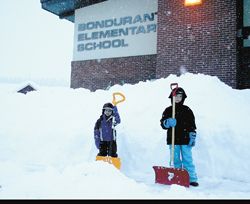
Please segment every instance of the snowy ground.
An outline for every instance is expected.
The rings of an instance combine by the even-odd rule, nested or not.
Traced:
[[[145,82],[141,82],[135,85],[112,86],[108,91],[98,90],[94,92],[84,89],[73,89],[62,87],[38,87],[38,91],[31,92],[25,95],[15,92],[21,85],[0,83],[0,186],[0,199],[44,199],[48,198],[63,199],[171,199],[250,199],[250,179],[248,175],[250,164],[249,156],[250,134],[248,127],[250,119],[250,90],[235,90],[221,82],[218,78],[199,74],[186,74],[178,77],[171,74],[168,78]],[[193,156],[197,171],[200,186],[187,188],[176,185],[171,186],[156,184],[154,172],[151,166],[156,165],[169,166],[169,151],[166,145],[166,133],[160,126],[159,120],[164,109],[170,105],[169,95],[170,91],[170,85],[175,82],[185,89],[187,96],[185,103],[192,109],[196,117],[197,133],[197,140],[196,145],[193,149]],[[93,133],[94,123],[100,115],[103,103],[112,102],[112,92],[122,92],[126,97],[126,101],[117,105],[122,121],[117,127],[118,137],[118,153],[123,165],[120,171],[109,164],[101,161],[94,161],[97,150],[94,144]]]

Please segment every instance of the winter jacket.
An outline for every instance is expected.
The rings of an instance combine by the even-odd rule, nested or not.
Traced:
[[[174,144],[179,145],[187,145],[189,142],[189,132],[195,132],[196,128],[195,119],[194,115],[192,111],[188,106],[184,105],[181,103],[177,103],[175,106],[175,117],[176,121],[175,132],[175,137]],[[172,128],[166,128],[163,123],[165,119],[172,118],[172,106],[170,106],[165,109],[162,115],[160,122],[162,128],[167,130],[167,143],[168,145],[172,144]]]
[[[112,119],[114,116],[114,126],[115,126],[121,122],[117,107],[115,106],[114,106],[112,115],[109,117],[105,116],[104,112],[103,110],[102,114],[98,120],[96,121],[94,129],[94,137],[96,146],[99,150],[100,141],[111,141],[116,139],[116,133],[114,129],[113,131],[112,124]]]

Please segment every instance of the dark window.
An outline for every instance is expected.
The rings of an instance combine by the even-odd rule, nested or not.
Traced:
[[[246,37],[244,37],[243,44],[244,47],[250,47],[250,0],[244,0],[243,3],[243,28],[245,33],[246,31]]]

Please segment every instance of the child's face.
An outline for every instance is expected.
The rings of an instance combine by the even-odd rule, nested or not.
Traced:
[[[175,102],[178,103],[182,101],[182,94],[177,94],[175,98]]]
[[[108,117],[109,115],[110,117],[112,113],[112,109],[110,108],[111,109],[106,109],[104,110],[104,114]]]

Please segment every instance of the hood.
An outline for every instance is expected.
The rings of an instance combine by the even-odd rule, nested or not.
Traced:
[[[172,97],[174,92],[176,91],[176,94],[182,94],[183,98],[182,96],[182,102],[181,100],[180,104],[183,104],[185,100],[187,97],[187,96],[183,88],[179,87],[174,89],[173,89],[170,94],[168,98],[172,99],[171,100],[171,104],[173,100],[172,101],[173,98]]]

